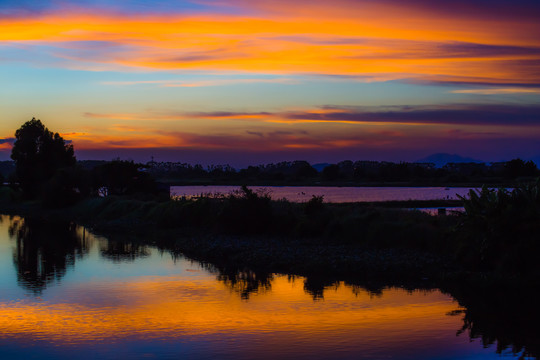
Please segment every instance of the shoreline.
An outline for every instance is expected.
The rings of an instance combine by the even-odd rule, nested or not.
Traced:
[[[465,205],[462,200],[421,200],[333,203],[324,203],[322,197],[315,197],[305,202],[293,202],[285,200],[272,200],[243,186],[238,193],[220,197],[204,196],[198,199],[175,199],[143,196],[139,198],[111,196],[85,199],[70,207],[53,209],[44,207],[41,202],[20,202],[6,190],[0,198],[0,212],[8,214],[40,219],[44,222],[74,222],[106,236],[138,238],[141,243],[151,244],[158,243],[165,249],[222,264],[228,267],[246,267],[268,272],[292,273],[300,275],[350,276],[360,278],[364,276],[406,280],[455,278],[465,275],[473,277],[515,281],[517,272],[525,276],[526,281],[532,280],[531,274],[509,268],[483,268],[478,252],[470,241],[476,230],[463,227],[464,215],[451,212],[447,215],[432,215],[415,209],[456,207]]]
[[[249,268],[255,271],[293,274],[304,276],[323,276],[396,283],[409,282],[437,282],[466,277],[481,279],[495,275],[466,270],[454,261],[448,252],[440,248],[451,236],[450,232],[457,223],[457,215],[435,216],[394,207],[396,203],[360,203],[324,204],[325,208],[311,215],[300,214],[297,220],[308,227],[298,230],[298,225],[290,232],[243,232],[220,227],[210,221],[208,226],[177,222],[183,212],[172,210],[174,223],[168,222],[166,214],[156,211],[161,208],[176,205],[177,201],[149,202],[126,199],[113,199],[100,198],[88,200],[66,209],[45,209],[38,203],[0,204],[0,212],[10,215],[38,218],[45,222],[74,222],[87,228],[96,233],[112,239],[135,239],[142,244],[155,245],[177,254],[182,254],[203,262],[208,261],[226,268]],[[324,220],[325,211],[336,217],[353,212],[357,213],[359,221],[364,221],[366,225],[363,241],[356,241],[355,229],[346,229],[341,237],[328,235],[326,226],[321,232],[313,232],[309,227]],[[304,211],[306,204],[288,203],[291,207],[287,211]],[[184,201],[182,205],[196,210],[197,201]],[[270,201],[274,207],[284,206],[281,202]],[[331,230],[338,225],[326,224]],[[213,207],[206,212],[217,210]],[[422,237],[421,232],[429,232]]]

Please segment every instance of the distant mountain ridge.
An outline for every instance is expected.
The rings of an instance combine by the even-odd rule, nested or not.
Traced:
[[[423,158],[414,162],[425,163],[423,162],[434,163],[437,167],[441,167],[448,163],[483,163],[484,161],[462,156],[456,154],[440,153],[436,153]]]
[[[316,164],[310,165],[314,168],[319,172],[320,172],[326,167],[332,164],[329,163],[318,163]]]

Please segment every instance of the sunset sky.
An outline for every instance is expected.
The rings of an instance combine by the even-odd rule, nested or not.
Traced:
[[[540,161],[540,3],[536,0],[326,0],[210,0],[174,1],[118,0],[114,1],[0,0],[0,160],[8,160],[15,130],[34,116],[73,142],[78,159],[111,159],[117,157],[145,162],[151,160],[230,164],[234,166],[301,159],[314,163],[359,160],[413,161],[433,153],[447,152],[489,161],[507,160],[518,157]]]

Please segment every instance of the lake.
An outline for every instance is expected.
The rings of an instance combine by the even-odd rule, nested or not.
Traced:
[[[268,191],[272,199],[280,199],[284,198],[290,201],[297,202],[305,202],[312,198],[312,196],[324,196],[324,201],[332,203],[386,201],[454,199],[458,199],[457,195],[464,196],[469,192],[470,188],[464,188],[454,187],[450,188],[438,187],[317,187],[295,186],[268,186],[264,187],[254,186],[250,186],[250,189]],[[232,186],[221,185],[217,186],[175,186],[171,187],[171,196],[177,196],[190,198],[204,195],[227,194],[233,191],[239,190],[240,186]]]
[[[237,273],[223,272],[211,264],[195,261],[173,252],[130,240],[129,235],[115,240],[95,235],[82,227],[71,224],[53,226],[16,217],[0,216],[0,359],[153,359],[499,359],[501,355],[518,358],[525,346],[535,351],[536,324],[526,307],[497,308],[504,300],[497,298],[493,303],[460,290],[458,298],[438,288],[392,287],[356,284],[339,280],[308,278],[286,274],[256,274],[246,269]]]

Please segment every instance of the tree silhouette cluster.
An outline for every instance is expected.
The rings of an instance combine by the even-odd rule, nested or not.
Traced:
[[[136,193],[155,193],[157,189],[156,184],[149,174],[140,170],[143,166],[130,161],[115,160],[110,162],[98,162],[89,169],[78,164],[75,157],[73,145],[66,141],[57,133],[52,132],[39,120],[34,118],[21,126],[15,133],[15,141],[11,156],[15,164],[15,181],[20,188],[25,199],[41,199],[45,205],[52,207],[59,207],[71,205],[84,198],[93,195],[132,195]]]
[[[155,181],[147,172],[143,171],[144,166],[130,161],[124,161],[117,159],[110,162],[106,162],[91,169],[92,188],[98,191],[103,195],[132,195],[138,193],[154,193],[158,191]]]
[[[48,130],[40,120],[34,118],[24,124],[16,131],[15,136],[16,140],[13,147],[11,157],[16,162],[16,176],[24,193],[27,198],[34,198],[41,194],[45,186],[53,177],[59,169],[74,167],[76,163],[73,146],[67,143],[58,133],[54,133]]]
[[[148,170],[154,177],[172,182],[192,181],[208,181],[229,183],[233,184],[262,182],[282,184],[315,183],[320,182],[329,184],[336,183],[400,182],[419,183],[462,183],[475,182],[480,184],[487,183],[499,183],[524,178],[531,178],[540,175],[539,171],[534,162],[515,159],[507,162],[483,163],[449,163],[439,168],[433,163],[416,163],[402,162],[398,163],[383,161],[352,161],[348,160],[333,164],[328,164],[319,172],[306,161],[293,161],[254,166],[249,166],[238,171],[228,165],[212,165],[206,169],[199,165],[170,162],[151,162],[147,164]]]

